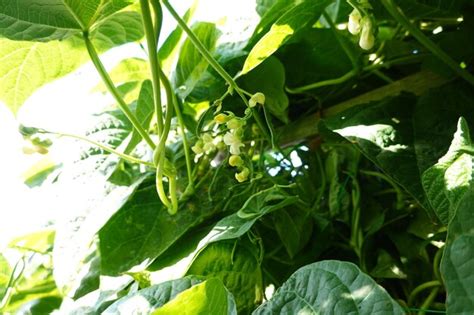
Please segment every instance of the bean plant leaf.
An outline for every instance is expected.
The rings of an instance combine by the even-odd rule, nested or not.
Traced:
[[[150,73],[149,68],[147,61],[141,58],[128,58],[123,60],[112,69],[109,73],[110,77],[116,86],[119,86],[131,82],[139,82],[143,81],[148,78]],[[104,92],[108,91],[105,84],[101,82],[93,90]]]
[[[470,314],[474,308],[474,282],[472,270],[474,269],[474,218],[472,214],[474,207],[474,190],[471,188],[464,196],[459,203],[455,213],[448,227],[448,234],[444,252],[441,264],[441,272],[446,286],[447,294],[446,304],[448,314]]]
[[[87,53],[84,47],[82,40],[79,36],[74,36],[65,40],[59,41],[52,41],[45,43],[21,41],[12,41],[0,38],[0,61],[2,65],[0,69],[0,99],[4,101],[15,114],[30,95],[42,86],[73,71],[87,60]],[[125,43],[138,40],[143,37],[143,30],[139,14],[134,12],[120,12],[102,21],[91,33],[92,39],[100,52]]]
[[[86,60],[86,55],[82,45],[82,41],[79,38],[73,37],[64,41],[53,41],[46,43],[19,41],[12,41],[0,38],[0,61],[2,65],[0,68],[0,97],[9,107],[15,114],[24,102],[36,89],[53,80],[63,76],[73,71]]]
[[[154,111],[153,94],[153,90],[151,80],[147,80],[143,82],[141,87],[140,92],[135,111],[136,116],[141,125],[147,129],[151,122]],[[133,129],[131,137],[126,147],[124,153],[128,154],[132,152],[135,147],[140,143],[141,137],[134,127]]]
[[[156,188],[153,184],[145,183],[138,189],[130,200],[115,214],[99,232],[102,274],[115,276],[127,271],[136,266],[145,267],[161,254],[193,227],[198,225],[206,219],[220,212],[225,203],[231,196],[229,189],[234,183],[234,175],[224,171],[217,180],[216,185],[220,189],[213,197],[213,201],[209,201],[207,194],[199,191],[185,204],[178,211],[176,215],[170,216],[157,196]]]
[[[290,258],[294,258],[303,248],[310,239],[312,234],[313,222],[308,211],[303,211],[296,207],[288,209],[282,209],[274,213],[272,217],[276,230]]]
[[[10,247],[22,250],[35,252],[45,254],[52,250],[55,234],[54,230],[47,229],[47,230],[38,231],[21,236],[17,237],[11,241],[10,240],[9,247]]]
[[[261,38],[262,36],[266,34],[274,23],[283,15],[288,11],[294,8],[299,2],[295,0],[287,1],[289,0],[279,0],[275,1],[262,1],[261,6],[258,2],[256,10],[260,15],[260,12],[264,13],[255,29],[253,34],[249,42],[249,47],[253,47]],[[266,8],[265,12],[259,8]]]
[[[299,198],[295,196],[290,196],[277,193],[278,188],[271,188],[255,194],[251,196],[238,212],[230,215],[217,222],[213,229],[210,233],[212,241],[226,240],[238,238],[248,232],[251,228],[260,218],[269,213],[291,205],[298,202]],[[273,201],[273,203],[269,205],[269,201]]]
[[[144,36],[144,32],[141,20],[141,17],[139,13],[132,11],[125,11],[123,12],[119,12],[108,17],[98,23],[91,32],[91,37],[99,49],[102,50],[118,46],[123,44],[140,40]]]
[[[12,40],[35,41],[39,41],[62,40],[79,33],[82,30],[88,30],[91,25],[96,21],[105,17],[127,6],[133,2],[132,0],[88,0],[84,1],[74,0],[50,0],[46,2],[35,0],[2,0],[0,3],[0,35]]]
[[[40,1],[8,0],[2,0],[0,3],[0,34],[4,37],[14,40],[27,40],[45,41],[63,39],[75,34],[79,32],[81,27],[62,0],[53,0],[46,3]]]
[[[243,87],[248,91],[252,93],[261,92],[265,94],[265,108],[272,114],[283,122],[288,123],[288,108],[289,100],[284,90],[285,82],[285,70],[281,62],[276,57],[270,57],[249,73],[242,78]],[[262,80],[262,78],[273,78],[270,80]]]
[[[173,82],[179,96],[184,99],[191,93],[197,83],[208,67],[208,63],[202,56],[191,41],[188,38],[183,44],[180,52]],[[220,34],[214,23],[198,22],[192,26],[192,30],[207,49],[208,51],[212,52],[215,48],[216,43]]]
[[[450,147],[447,153],[434,165],[423,173],[422,178],[423,185],[430,202],[437,214],[441,222],[447,225],[452,217],[459,201],[462,197],[469,189],[472,183],[473,175],[473,157],[469,154],[463,153],[465,148],[471,146],[471,141],[469,131],[465,118],[460,118],[458,122],[457,129]]]
[[[357,106],[342,113],[333,118],[326,119],[324,122],[327,127],[356,145],[366,156],[393,178],[419,201],[426,209],[430,209],[422,186],[414,148],[414,133],[412,123],[412,119],[416,98],[408,95],[403,95],[396,97],[388,98],[380,102]]]
[[[404,314],[402,308],[391,298],[387,292],[372,279],[361,271],[356,265],[347,262],[328,260],[311,264],[303,267],[298,270],[276,291],[271,299],[256,309],[252,314],[353,314]]]
[[[225,287],[220,280],[213,278],[196,285],[178,294],[175,298],[153,312],[152,315],[171,315],[181,313],[203,315],[209,314],[224,315],[229,315],[236,314],[235,306],[233,302],[227,301],[232,298],[228,293]]]
[[[144,289],[120,299],[105,310],[102,314],[173,314],[177,313],[202,314],[236,314],[235,303],[232,297],[227,291],[220,281],[216,279],[211,279],[207,281],[203,281],[195,277],[185,277],[180,279],[164,282]]]
[[[237,306],[237,310],[241,313],[248,313],[254,309],[256,305],[260,303],[263,297],[262,278],[262,274],[257,257],[253,254],[252,250],[241,244],[237,244],[233,241],[225,241],[212,243],[205,247],[194,259],[186,274],[189,275],[202,276],[208,279],[217,278],[221,280],[234,297]]]
[[[192,277],[187,277],[179,279],[165,282],[144,289],[120,299],[107,308],[102,314],[129,314],[133,313],[142,314],[146,314],[150,313],[155,309],[161,307],[174,298],[180,293],[192,287],[193,286],[202,282],[202,280]],[[141,301],[141,304],[136,302]]]
[[[271,28],[258,42],[251,50],[245,62],[242,70],[242,74],[247,73],[257,66],[276,51],[280,47],[286,42],[299,30],[318,20],[322,12],[329,2],[328,0],[318,1],[305,0],[301,2],[296,6],[287,11],[273,24]]]

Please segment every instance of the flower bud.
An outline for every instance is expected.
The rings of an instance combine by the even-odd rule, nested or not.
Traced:
[[[239,155],[232,155],[229,159],[229,165],[234,167],[238,167],[243,165],[244,161],[242,159]]]
[[[229,119],[229,116],[225,114],[222,113],[217,115],[214,118],[214,122],[218,124],[222,124],[226,123]]]
[[[198,140],[195,145],[191,148],[194,153],[196,154],[200,154],[204,152],[203,147],[203,142],[202,140]]]
[[[368,50],[372,49],[374,45],[375,39],[374,35],[372,31],[372,23],[369,17],[365,17],[362,21],[362,27],[361,34],[359,42],[359,46],[364,50]]]
[[[248,178],[250,171],[249,173],[249,169],[245,167],[246,168],[243,168],[241,172],[235,174],[235,176],[236,180],[240,183],[246,181]]]
[[[226,123],[227,128],[231,129],[231,130],[240,128],[241,127],[244,125],[244,122],[236,118],[233,118]]]
[[[250,98],[249,103],[249,107],[253,108],[254,107],[258,104],[264,105],[265,101],[265,96],[263,93],[259,92],[257,92]]]
[[[360,12],[356,9],[355,9],[350,13],[349,17],[348,26],[348,31],[352,34],[354,35],[359,34],[359,33],[361,29],[360,22],[362,17],[361,16]]]
[[[202,148],[205,153],[208,154],[213,151],[215,150],[216,146],[215,146],[213,137],[209,134],[204,134],[202,138],[203,142],[203,144]]]

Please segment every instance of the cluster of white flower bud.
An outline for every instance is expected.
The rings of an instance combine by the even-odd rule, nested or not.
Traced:
[[[369,15],[362,16],[361,12],[355,7],[351,13],[350,12],[348,23],[348,30],[351,34],[356,35],[360,34],[359,41],[359,46],[365,50],[369,50],[373,48],[375,41],[375,37],[373,23],[371,16]],[[360,4],[369,10],[370,6],[367,0]]]
[[[241,118],[237,117],[231,112],[219,113],[221,109],[222,103],[218,102],[213,121],[218,126],[225,126],[227,130],[223,137],[219,136],[214,137],[209,133],[204,134],[196,143],[192,148],[193,152],[197,155],[213,153],[216,149],[224,149],[227,147],[231,155],[228,161],[230,166],[237,168],[237,171],[235,177],[238,182],[243,182],[247,180],[250,174],[249,168],[245,166],[244,160],[241,156],[241,150],[245,146],[242,140],[247,117]],[[250,97],[247,110],[258,105],[264,105],[265,101],[265,95],[259,91]]]

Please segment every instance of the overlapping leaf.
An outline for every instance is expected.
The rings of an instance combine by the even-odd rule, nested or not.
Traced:
[[[391,298],[387,292],[368,276],[360,271],[358,267],[351,263],[339,261],[327,260],[305,266],[297,271],[278,289],[270,300],[256,309],[252,314],[353,314],[404,314],[402,308]]]
[[[309,1],[302,1],[292,8],[288,10],[272,25],[270,29],[253,47],[248,56],[245,62],[242,70],[242,74],[247,73],[257,66],[273,53],[286,42],[299,30],[318,20],[322,12],[329,2],[325,0],[319,1]]]

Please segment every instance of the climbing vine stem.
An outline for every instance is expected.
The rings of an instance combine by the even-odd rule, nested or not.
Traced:
[[[118,105],[140,135],[147,143],[152,149],[155,149],[155,145],[146,130],[142,127],[140,123],[136,117],[125,102],[116,88],[113,83],[111,79],[100,60],[96,50],[94,46],[89,37],[87,32],[84,32],[83,35],[84,40],[87,50],[92,61],[108,90],[112,95],[117,102]]]

